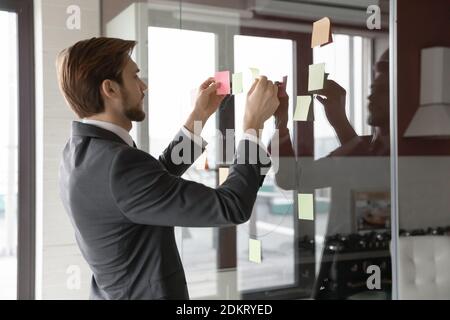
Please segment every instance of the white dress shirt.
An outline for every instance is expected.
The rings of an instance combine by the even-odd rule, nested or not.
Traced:
[[[115,124],[109,122],[96,120],[86,119],[82,119],[81,122],[86,124],[90,124],[101,128],[112,132],[117,135],[130,146],[133,147],[133,140],[131,136],[128,131],[121,127]]]

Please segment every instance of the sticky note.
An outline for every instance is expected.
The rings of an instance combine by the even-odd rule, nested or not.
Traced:
[[[257,263],[261,263],[261,240],[249,239],[249,261]]]
[[[229,168],[219,168],[219,185],[220,185],[227,179],[229,172]]]
[[[216,91],[218,95],[225,95],[230,94],[230,72],[228,71],[223,71],[219,72],[216,72],[215,75],[215,81],[221,84],[217,91]]]
[[[297,99],[297,103],[293,119],[295,121],[307,121],[308,119],[308,115],[312,99],[312,97],[308,95],[304,96],[298,96]]]
[[[313,64],[309,66],[309,74],[308,87],[308,91],[314,91],[323,89],[324,84],[325,72],[325,63],[320,63],[318,64]]]
[[[259,77],[260,73],[260,72],[258,68],[250,68],[250,70],[252,74],[252,78],[253,80],[258,77]]]
[[[313,48],[317,46],[323,46],[328,44],[332,42],[331,25],[330,19],[327,17],[325,17],[313,23],[313,27],[311,43],[311,48]]]
[[[313,202],[314,202],[313,198],[313,194],[298,194],[298,215],[299,219],[304,220],[314,220],[314,206]]]
[[[208,170],[209,168],[207,158],[207,153],[205,150],[205,152],[201,154],[197,160],[195,162],[197,171],[198,170]]]
[[[234,73],[232,76],[232,90],[233,94],[243,93],[243,74],[241,73]]]

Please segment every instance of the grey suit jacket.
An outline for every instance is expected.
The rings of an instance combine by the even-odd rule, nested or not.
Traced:
[[[237,164],[250,161],[248,149],[257,145],[245,139],[240,142],[227,180],[216,190],[195,182],[185,180],[180,177],[188,168],[189,164],[175,164],[170,155],[176,147],[181,153],[197,149],[198,156],[204,150],[180,131],[160,157],[156,159],[147,153],[129,146],[114,133],[92,125],[73,121],[71,137],[64,148],[60,169],[59,186],[61,199],[73,225],[78,246],[93,272],[90,299],[189,299],[184,272],[175,241],[174,226],[193,227],[215,227],[239,224],[247,221],[250,217],[257,193],[264,180],[261,170],[263,163],[270,165],[268,155],[264,152],[265,160],[258,156],[254,164]]]

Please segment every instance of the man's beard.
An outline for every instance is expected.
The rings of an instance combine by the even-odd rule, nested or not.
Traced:
[[[128,120],[133,121],[140,122],[144,120],[146,116],[145,112],[141,109],[140,103],[136,104],[135,106],[131,105],[129,101],[129,97],[126,91],[122,89],[122,94],[124,102],[124,114],[127,118]]]

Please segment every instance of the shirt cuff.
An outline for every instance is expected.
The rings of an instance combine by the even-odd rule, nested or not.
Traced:
[[[267,149],[264,143],[256,136],[252,134],[248,133],[244,133],[242,139],[243,140],[248,140],[257,144],[268,154]]]
[[[185,127],[184,126],[181,128],[181,132],[186,136],[191,139],[194,143],[203,148],[205,148],[208,144],[202,137],[197,135],[193,133]]]

